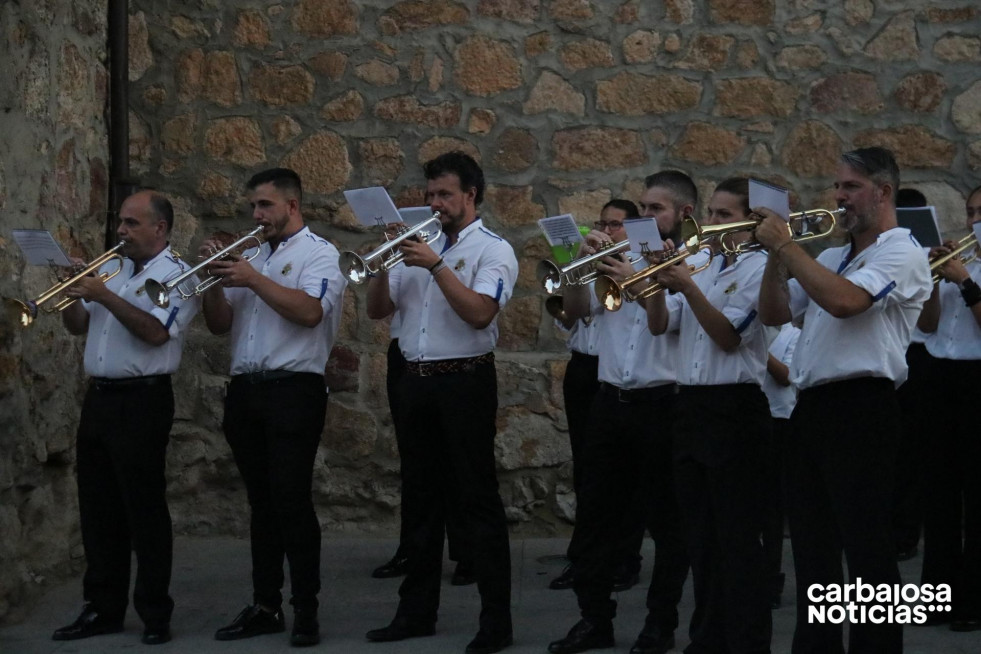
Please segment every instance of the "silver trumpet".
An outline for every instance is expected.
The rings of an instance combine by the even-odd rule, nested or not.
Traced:
[[[405,241],[416,237],[422,238],[427,244],[432,244],[441,234],[440,212],[437,211],[428,219],[417,224],[410,228],[401,227],[395,237],[390,238],[380,245],[366,255],[362,256],[352,251],[347,251],[341,254],[339,262],[341,270],[350,283],[357,285],[364,283],[366,279],[382,271],[388,271],[403,261],[405,255],[397,251],[398,247]]]
[[[259,236],[263,229],[261,225],[224,248],[215,252],[196,265],[169,281],[162,282],[149,278],[143,287],[153,303],[162,308],[168,308],[170,301],[170,293],[175,290],[183,300],[199,295],[221,281],[222,277],[218,275],[211,275],[195,285],[189,287],[184,284],[189,281],[193,284],[197,272],[205,268],[215,261],[228,258],[238,253],[242,260],[249,261],[258,255],[263,240]]]
[[[629,240],[624,240],[617,243],[601,249],[595,253],[575,260],[562,267],[550,260],[543,260],[538,265],[536,275],[541,282],[546,293],[551,296],[564,286],[578,286],[588,284],[600,276],[596,268],[596,263],[603,257],[617,254],[629,250],[630,246]],[[635,264],[642,256],[630,259],[630,264]]]

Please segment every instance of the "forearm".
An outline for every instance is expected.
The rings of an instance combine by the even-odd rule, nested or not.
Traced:
[[[99,300],[128,331],[141,340],[151,345],[158,346],[166,343],[169,339],[169,333],[155,316],[136,307],[117,295],[110,294]]]
[[[298,325],[311,328],[317,326],[323,318],[323,309],[318,298],[314,298],[301,289],[291,289],[281,286],[265,276],[259,276],[251,286],[251,290],[271,308],[282,317],[288,321]]]
[[[647,299],[645,306],[648,319],[648,326],[652,335],[661,335],[667,331],[668,323],[668,313],[666,305],[665,291],[657,294]]]
[[[758,306],[761,321],[764,325],[777,326],[787,323],[792,319],[789,292],[786,282],[785,270],[782,270],[777,256],[771,254],[768,258],[762,278]]]
[[[206,325],[212,334],[219,335],[228,333],[231,329],[233,314],[232,308],[226,299],[220,284],[216,284],[203,293],[202,310]]]
[[[783,247],[775,256],[779,257],[812,301],[836,318],[848,318],[862,313],[872,305],[872,299],[868,292],[852,283],[845,278],[826,268],[812,258],[796,242]]]
[[[789,367],[783,363],[771,354],[768,354],[767,365],[767,373],[781,386],[790,386],[789,371]]]
[[[371,319],[382,319],[394,312],[395,308],[394,304],[391,300],[390,291],[387,272],[383,271],[378,273],[375,277],[369,278],[368,285],[366,305],[366,310],[367,316]]]
[[[692,284],[684,293],[687,301],[696,319],[715,344],[727,353],[736,349],[741,342],[741,337],[724,314],[712,305],[696,285]]]
[[[468,288],[448,269],[444,267],[435,274],[435,280],[451,308],[458,316],[475,329],[483,329],[491,323],[499,308],[497,302],[491,298]]]

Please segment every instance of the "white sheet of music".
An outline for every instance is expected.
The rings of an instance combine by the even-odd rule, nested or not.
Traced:
[[[624,225],[630,245],[630,252],[634,254],[642,254],[648,252],[656,252],[665,249],[656,221],[653,217],[642,217],[625,220]]]
[[[344,196],[360,223],[366,226],[383,226],[388,224],[402,222],[402,217],[388,193],[383,187],[369,187],[360,189],[344,190]]]
[[[790,209],[789,204],[789,190],[754,179],[749,179],[749,196],[748,200],[750,209],[761,208],[767,208],[774,212],[785,220],[789,220]]]
[[[67,255],[50,233],[44,230],[24,229],[14,229],[12,234],[15,241],[23,252],[26,262],[31,265],[71,267],[71,262]]]

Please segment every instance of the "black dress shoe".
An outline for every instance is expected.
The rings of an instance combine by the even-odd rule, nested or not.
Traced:
[[[614,646],[614,637],[612,624],[607,624],[600,626],[583,619],[573,626],[565,638],[550,643],[547,650],[552,654],[575,654],[593,649],[608,648]]]
[[[391,560],[384,564],[374,569],[371,575],[374,578],[390,578],[404,576],[407,572],[409,565],[409,559],[398,551]]]
[[[959,618],[951,621],[949,628],[951,631],[960,632],[969,632],[981,630],[981,618]]]
[[[488,631],[481,629],[470,643],[466,647],[466,654],[493,654],[500,651],[513,644],[513,636],[511,631],[501,634]]]
[[[645,628],[640,634],[630,650],[630,654],[664,654],[674,647],[675,641],[673,634],[668,634],[657,628],[649,629]]]
[[[320,641],[319,624],[315,610],[296,610],[294,614],[294,620],[290,640],[290,645],[296,647],[303,647],[317,645]]]
[[[458,562],[450,581],[451,585],[458,586],[463,586],[470,585],[476,582],[476,574],[472,562],[464,561]]]
[[[85,603],[79,617],[70,625],[55,630],[52,636],[53,641],[74,640],[104,634],[117,633],[123,631],[123,618],[111,619],[99,613],[91,603]]]
[[[404,640],[410,638],[432,636],[435,632],[435,625],[431,623],[414,623],[405,618],[400,617],[396,617],[391,624],[385,627],[368,631],[366,635],[367,640],[374,642],[390,642]]]
[[[281,608],[274,613],[266,611],[257,605],[248,606],[239,613],[232,623],[218,630],[215,634],[215,640],[224,641],[242,639],[264,634],[279,633],[285,631],[284,617]]]
[[[171,634],[169,624],[159,626],[148,626],[145,628],[141,638],[141,643],[149,645],[155,645],[167,643],[171,640]]]
[[[573,588],[575,577],[575,571],[574,564],[570,563],[563,570],[561,574],[549,583],[549,588],[555,590],[563,590]]]

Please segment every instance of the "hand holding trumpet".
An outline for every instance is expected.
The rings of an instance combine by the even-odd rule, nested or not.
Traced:
[[[774,252],[793,240],[786,220],[768,208],[761,207],[752,209],[752,213],[763,218],[753,233],[754,239],[770,252]]]
[[[932,270],[935,275],[951,283],[960,284],[967,280],[970,276],[961,258],[954,256]],[[943,245],[931,248],[929,252],[929,260],[934,261],[938,260],[955,251],[960,246],[957,242],[950,240],[946,240]]]

